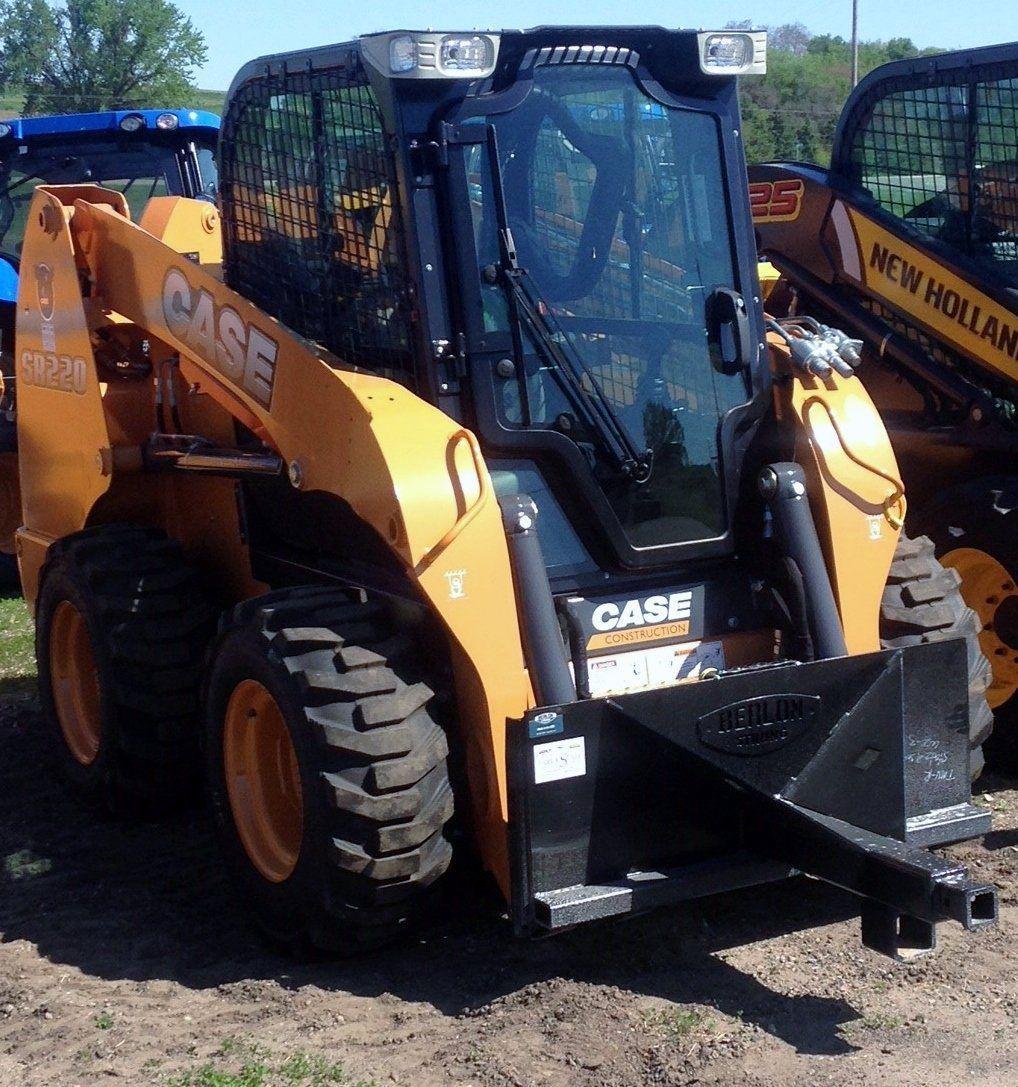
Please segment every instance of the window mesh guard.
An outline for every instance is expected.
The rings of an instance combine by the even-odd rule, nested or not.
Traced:
[[[897,78],[876,86],[847,141],[849,169],[853,179],[869,190],[879,204],[924,237],[943,242],[980,262],[989,263],[1011,283],[1018,283],[1018,69],[1013,65],[995,65],[992,71],[974,69]]]
[[[225,127],[221,158],[226,279],[229,285],[303,336],[322,344],[344,361],[404,381],[411,367],[406,285],[394,166],[375,98],[358,63],[350,67],[265,77],[245,84],[232,99]]]

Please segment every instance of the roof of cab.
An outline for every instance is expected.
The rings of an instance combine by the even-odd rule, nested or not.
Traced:
[[[129,116],[143,117],[145,130],[159,131],[204,130],[216,134],[220,127],[220,118],[217,114],[203,110],[175,109],[138,109],[7,119],[0,122],[11,130],[3,138],[21,140],[42,137],[122,132],[120,125],[123,119]],[[178,127],[174,130],[159,130],[156,125],[156,119],[163,114],[171,114],[178,119]]]

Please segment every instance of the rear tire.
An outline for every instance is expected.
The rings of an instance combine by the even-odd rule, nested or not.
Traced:
[[[981,746],[993,730],[993,715],[987,701],[987,691],[991,677],[990,665],[982,651],[979,640],[980,624],[975,612],[965,604],[959,589],[961,578],[957,573],[942,566],[936,558],[932,541],[926,537],[910,538],[903,533],[900,537],[882,600],[880,627],[881,642],[885,649],[963,637],[967,646],[970,723],[971,771],[973,780],[981,773],[984,761]]]
[[[16,555],[0,550],[0,593],[16,594],[20,586],[20,578]]]
[[[20,585],[19,571],[15,551],[15,532],[22,523],[18,460],[16,445],[10,446],[15,435],[4,433],[6,424],[0,419],[0,591],[17,590]]]
[[[51,546],[44,566],[36,614],[36,651],[42,709],[52,727],[58,764],[65,777],[87,801],[116,815],[145,818],[164,814],[194,794],[200,763],[196,724],[201,664],[212,629],[211,615],[194,575],[176,544],[157,531],[127,526],[100,526],[61,539]]]
[[[207,778],[214,815],[231,869],[258,925],[268,937],[298,954],[314,949],[342,955],[390,943],[419,919],[429,890],[448,869],[453,851],[444,831],[453,813],[446,735],[433,716],[434,694],[423,680],[422,649],[409,633],[399,630],[380,604],[353,602],[348,594],[330,589],[308,588],[279,591],[238,605],[215,645],[206,689],[204,735]],[[245,751],[284,750],[284,756],[256,767]],[[249,733],[274,729],[278,737],[266,743]],[[292,798],[297,795],[300,817],[295,817]]]

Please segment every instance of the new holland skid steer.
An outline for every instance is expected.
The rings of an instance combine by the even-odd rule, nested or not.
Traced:
[[[63,768],[85,797],[121,813],[159,813],[192,789],[201,764],[234,878],[262,929],[283,943],[354,951],[404,932],[450,865],[453,843],[469,842],[501,887],[518,933],[544,932],[804,872],[859,895],[866,944],[895,957],[929,950],[941,919],[975,929],[996,920],[996,893],[926,847],[985,833],[989,814],[970,803],[971,721],[982,727],[987,673],[954,576],[938,564],[927,541],[903,537],[904,492],[886,431],[851,365],[854,347],[763,323],[735,78],[764,67],[764,35],[599,27],[477,33],[394,32],[250,63],[231,86],[220,143],[221,211],[180,197],[150,204],[139,227],[118,194],[93,187],[40,187],[25,242],[18,328],[25,522],[17,537],[25,593],[35,610],[41,695]]]
[[[978,617],[982,647],[993,669],[988,698],[996,720],[986,755],[1002,771],[1018,771],[1018,249],[1018,43],[896,62],[879,68],[860,83],[845,106],[835,139],[830,170],[795,163],[751,167],[751,198],[762,251],[784,279],[767,304],[775,314],[804,313],[840,327],[866,344],[860,376],[887,424],[910,499],[909,532],[929,536],[942,563],[960,574],[962,595]]]

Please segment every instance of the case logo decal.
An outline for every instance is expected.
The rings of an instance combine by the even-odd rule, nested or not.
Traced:
[[[642,600],[630,598],[621,606],[613,602],[606,602],[595,608],[592,617],[592,624],[597,630],[606,631],[666,621],[688,620],[691,612],[692,592],[687,590],[666,595],[653,595]]]
[[[603,654],[644,647],[658,643],[686,641],[702,637],[705,589],[703,584],[686,588],[664,588],[640,597],[575,597],[568,602],[577,634],[582,636],[588,654]]]
[[[596,633],[592,634],[587,643],[588,651],[685,637],[689,635],[693,595],[691,589],[618,602],[609,601],[596,605],[590,617],[590,624]]]
[[[54,311],[53,270],[43,262],[35,267],[35,277],[38,301],[40,313],[44,321],[52,321]]]
[[[194,348],[199,357],[214,367],[229,382],[242,389],[264,408],[270,409],[279,344],[253,325],[245,321],[236,310],[229,306],[217,306],[212,295],[204,289],[193,291],[182,269],[169,269],[164,280],[162,300],[163,315],[169,329],[175,337]]]

